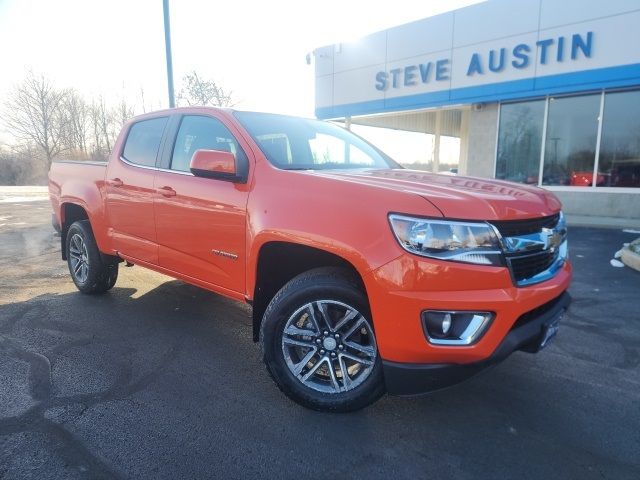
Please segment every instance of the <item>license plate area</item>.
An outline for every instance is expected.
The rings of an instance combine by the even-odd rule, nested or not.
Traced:
[[[559,329],[560,320],[562,319],[565,313],[565,309],[562,309],[549,321],[542,326],[542,331],[540,337],[538,348],[540,350],[546,347],[550,342],[556,335]]]

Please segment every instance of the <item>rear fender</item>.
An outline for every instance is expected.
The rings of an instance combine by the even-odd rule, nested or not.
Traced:
[[[60,208],[58,214],[60,221],[63,246],[65,240],[66,232],[70,225],[69,220],[74,221],[74,218],[68,219],[65,214],[67,205],[75,205],[83,209],[91,225],[99,250],[104,253],[110,253],[110,244],[107,234],[107,225],[104,207],[104,201],[99,187],[94,183],[89,183],[79,180],[70,179],[62,185],[60,196]]]

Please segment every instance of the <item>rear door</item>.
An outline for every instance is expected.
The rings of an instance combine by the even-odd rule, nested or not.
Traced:
[[[154,264],[158,264],[158,251],[154,213],[154,199],[156,195],[154,188],[154,179],[156,172],[156,166],[165,128],[170,117],[164,116],[139,121],[131,125],[119,156],[114,156],[109,163],[106,178],[106,207],[110,226],[109,231],[114,249],[127,256]]]
[[[161,193],[156,197],[155,213],[160,265],[165,268],[235,292],[245,293],[246,233],[246,207],[250,183],[233,183],[229,181],[193,176],[188,168],[194,152],[199,149],[220,150],[234,153],[239,171],[248,172],[249,162],[246,152],[250,152],[240,135],[232,133],[233,125],[225,124],[222,116],[212,113],[207,115],[186,115],[182,117],[173,146],[168,142],[165,148],[167,164],[158,171],[155,183],[156,191]]]

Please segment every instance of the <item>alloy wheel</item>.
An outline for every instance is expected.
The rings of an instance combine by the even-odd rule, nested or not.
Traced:
[[[282,337],[282,349],[287,366],[293,375],[304,385],[317,391],[334,394],[352,390],[366,380],[373,370],[377,355],[377,349],[372,327],[367,319],[356,309],[344,303],[331,300],[320,300],[305,304],[291,315],[285,325]]]
[[[69,251],[72,274],[78,282],[85,283],[88,277],[89,271],[89,258],[85,241],[81,235],[76,233],[71,238],[69,246]]]

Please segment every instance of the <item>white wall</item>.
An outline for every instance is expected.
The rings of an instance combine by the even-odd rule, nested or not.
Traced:
[[[473,109],[469,112],[468,143],[466,170],[466,175],[490,178],[494,177],[495,165],[495,153],[497,134],[498,106],[497,103],[483,105],[480,110]]]
[[[640,194],[634,193],[590,192],[570,191],[554,191],[553,193],[559,198],[563,205],[563,210],[569,214],[589,216],[599,216],[639,220],[638,224],[640,227]]]

